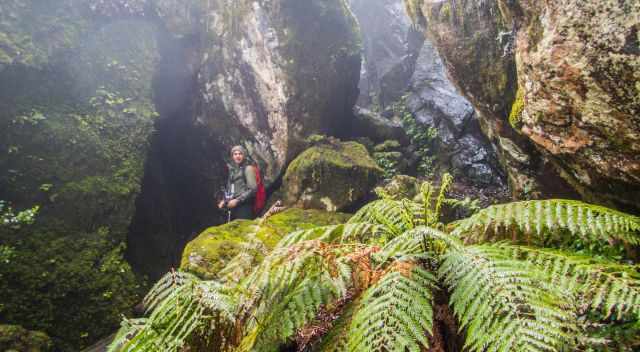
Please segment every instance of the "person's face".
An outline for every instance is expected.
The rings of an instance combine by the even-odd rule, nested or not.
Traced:
[[[234,151],[232,154],[233,161],[237,164],[241,164],[243,162],[244,158],[244,156],[242,152],[240,151]]]

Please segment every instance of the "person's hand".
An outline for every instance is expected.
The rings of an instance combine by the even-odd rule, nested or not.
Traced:
[[[224,200],[221,200],[218,204],[218,208],[220,209],[224,207]]]
[[[238,205],[239,201],[237,199],[233,199],[228,202],[228,207],[230,208],[234,208]]]

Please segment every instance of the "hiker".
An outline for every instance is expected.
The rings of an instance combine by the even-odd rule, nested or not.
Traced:
[[[240,145],[232,147],[231,152],[232,163],[229,166],[229,174],[225,192],[225,198],[217,204],[220,209],[227,208],[229,212],[229,220],[240,219],[250,219],[254,218],[256,194],[258,191],[260,181],[257,166],[249,163],[246,150]]]

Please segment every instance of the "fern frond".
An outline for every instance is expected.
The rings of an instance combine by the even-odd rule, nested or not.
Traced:
[[[146,322],[146,318],[130,319],[124,318],[121,323],[121,326],[114,338],[111,342],[107,348],[107,352],[117,352],[121,350],[123,346],[145,326]]]
[[[442,177],[438,196],[436,199],[435,207],[433,212],[434,216],[433,223],[437,222],[437,221],[441,214],[441,207],[443,203],[446,199],[445,196],[448,189],[453,182],[453,177],[449,173],[445,173]]]
[[[320,308],[345,297],[352,282],[352,273],[349,266],[347,254],[357,250],[358,246],[329,245],[319,241],[306,241],[290,247],[278,249],[268,256],[263,262],[243,284],[248,294],[248,298],[243,304],[250,317],[246,326],[247,332],[241,345],[245,349],[255,351],[270,351],[277,350],[277,346],[293,336],[296,331],[314,319]]]
[[[317,240],[326,243],[364,242],[365,243],[369,241],[373,238],[377,238],[384,235],[384,229],[381,225],[363,222],[350,222],[350,223],[317,227],[309,229],[295,231],[285,236],[278,244],[275,248],[285,248],[304,241]]]
[[[574,337],[577,330],[575,315],[569,307],[568,298],[540,279],[543,275],[526,264],[496,251],[490,246],[473,246],[458,250],[448,251],[437,274],[451,290],[450,303],[461,324],[467,330],[466,347],[471,351],[559,351],[572,346]]]
[[[380,225],[385,233],[389,234],[390,238],[396,237],[405,231],[414,227],[414,220],[421,210],[416,203],[406,201],[383,199],[369,203],[359,210],[347,223],[367,223]]]
[[[453,234],[472,241],[479,241],[484,235],[492,234],[499,239],[509,236],[508,230],[515,228],[529,235],[535,235],[540,239],[545,240],[566,230],[573,235],[578,236],[587,243],[618,240],[631,244],[640,244],[640,218],[604,207],[571,200],[562,200],[554,199],[549,200],[524,201],[491,206],[466,219],[458,222]]]
[[[428,252],[434,257],[444,250],[444,248],[434,249],[435,243],[442,243],[443,247],[458,249],[462,247],[462,243],[455,238],[439,230],[426,226],[420,226],[416,228],[406,232],[388,242],[375,256],[376,261],[380,263],[385,263],[391,258],[395,258],[403,256],[417,255],[424,252]],[[439,253],[434,253],[435,249]]]
[[[551,279],[551,284],[565,291],[574,293],[579,301],[593,310],[598,310],[608,318],[622,319],[625,315],[632,314],[640,321],[640,270],[639,266],[624,265],[560,250],[528,247],[506,244],[500,244],[495,246],[515,259],[524,260],[546,272]]]
[[[420,351],[429,346],[427,333],[431,333],[433,321],[432,298],[431,290],[435,285],[435,279],[433,275],[416,264],[404,262],[398,265],[377,283],[366,291],[363,295],[352,320],[348,335],[348,351]]]
[[[312,348],[312,352],[341,352],[348,351],[348,347],[349,337],[348,333],[355,310],[355,308],[359,305],[359,301],[356,300],[347,305],[342,312],[331,328],[323,338],[318,345]]]
[[[147,351],[151,350],[174,351],[180,350],[196,328],[206,323],[214,323],[220,325],[233,322],[237,303],[222,285],[213,281],[202,281],[190,274],[179,272],[173,272],[166,275],[152,289],[145,299],[152,313],[147,319],[127,322],[117,340],[112,345],[112,349],[120,351]]]

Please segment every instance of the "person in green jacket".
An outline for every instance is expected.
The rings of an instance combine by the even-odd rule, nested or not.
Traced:
[[[255,168],[248,162],[246,149],[239,145],[232,147],[231,152],[232,163],[229,166],[229,175],[225,191],[226,197],[217,204],[220,209],[227,207],[230,212],[230,219],[250,219],[254,218],[253,209],[254,198],[258,187]]]

